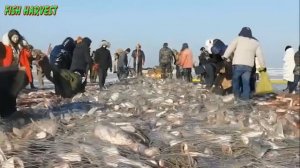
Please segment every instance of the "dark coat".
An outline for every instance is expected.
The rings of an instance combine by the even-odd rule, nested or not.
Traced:
[[[78,44],[77,45],[74,50],[73,55],[72,62],[70,70],[74,72],[78,72],[83,76],[87,71],[89,67],[90,65],[91,67],[92,60],[90,54],[90,48],[89,48],[91,41],[88,39],[84,38],[82,42]]]
[[[95,63],[98,64],[100,69],[107,70],[108,68],[112,69],[112,60],[111,55],[109,50],[104,47],[100,47],[100,48],[96,50],[95,55]]]
[[[145,56],[143,51],[141,50],[140,49],[138,53],[136,49],[134,51],[133,49],[132,56],[133,58],[137,59],[138,63],[146,62],[145,61]]]
[[[120,55],[118,59],[118,67],[122,67],[121,68],[129,66],[128,65],[128,59],[127,52],[125,51],[123,51]]]

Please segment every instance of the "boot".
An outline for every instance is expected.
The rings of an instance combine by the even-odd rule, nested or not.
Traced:
[[[33,89],[37,89],[34,85],[32,81],[30,84],[30,88]]]

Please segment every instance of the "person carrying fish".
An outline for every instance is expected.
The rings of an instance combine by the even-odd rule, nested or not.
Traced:
[[[193,57],[191,49],[190,50],[187,43],[183,43],[182,48],[179,55],[179,61],[177,63],[181,68],[182,66],[183,72],[183,79],[188,82],[190,82],[192,81],[192,77],[191,73],[193,66]]]
[[[234,52],[233,61],[233,75],[232,79],[233,91],[235,97],[238,102],[247,102],[250,98],[251,89],[250,88],[250,80],[252,69],[254,65],[255,61],[255,55],[260,63],[258,64],[262,66],[261,71],[266,71],[262,50],[259,43],[257,39],[252,36],[252,30],[248,27],[243,27],[238,36],[231,43],[226,50],[223,56],[224,59],[228,59]]]
[[[12,29],[7,33],[3,37],[2,42],[0,42],[0,82],[1,80],[0,87],[0,103],[1,101],[0,110],[0,117],[8,117],[13,114],[17,110],[16,105],[16,99],[20,91],[25,88],[28,83],[32,81],[32,77],[30,71],[29,58],[31,55],[29,49],[25,47],[28,45],[23,36],[16,30]]]
[[[142,76],[142,66],[144,65],[145,61],[145,55],[143,51],[142,49],[141,51],[141,45],[139,44],[137,44],[135,51],[134,49],[132,53],[133,61],[133,66],[135,70],[136,71],[138,76]],[[136,67],[136,63],[137,65],[137,70]]]
[[[104,88],[105,81],[107,76],[107,72],[109,68],[111,73],[112,71],[112,60],[110,50],[108,50],[110,44],[108,41],[104,40],[102,40],[100,48],[96,50],[95,55],[95,68],[98,69],[99,82],[99,86],[100,90],[103,90]]]
[[[77,44],[74,50],[71,66],[69,70],[67,69],[62,69],[57,66],[53,65],[49,63],[48,57],[42,57],[44,58],[37,63],[41,66],[41,67],[47,78],[49,80],[55,85],[55,94],[60,95],[65,98],[70,98],[74,96],[76,94],[80,92],[84,92],[85,91],[86,81],[86,74],[91,63],[90,50],[90,46],[92,41],[87,37],[86,37],[84,38],[83,38],[82,42]]]
[[[170,48],[168,47],[168,43],[164,43],[163,46],[164,47],[160,49],[159,54],[159,63],[162,70],[162,77],[163,79],[168,78],[172,79],[173,74],[172,73],[172,64],[174,56],[174,54]]]

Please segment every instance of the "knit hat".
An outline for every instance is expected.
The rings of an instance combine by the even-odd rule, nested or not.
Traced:
[[[168,43],[164,43],[163,46],[164,47],[168,47]]]

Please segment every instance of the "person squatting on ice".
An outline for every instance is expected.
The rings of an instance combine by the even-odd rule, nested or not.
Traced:
[[[9,33],[4,34],[2,41],[0,44],[0,82],[1,80],[0,87],[0,103],[1,101],[0,110],[0,117],[7,117],[13,114],[16,110],[16,100],[19,93],[29,82],[32,82],[31,69],[30,70],[29,58],[31,55],[27,42],[21,34],[17,30],[13,29],[8,32]]]
[[[224,59],[227,59],[234,53],[232,64],[233,66],[233,79],[232,77],[233,92],[236,99],[242,101],[248,101],[250,98],[251,89],[250,88],[250,80],[253,67],[255,63],[255,56],[256,56],[260,66],[262,67],[262,70],[266,71],[263,55],[260,45],[257,39],[252,36],[252,30],[248,27],[243,27],[241,31],[238,36],[231,43],[226,50],[223,56]]]
[[[168,43],[164,43],[163,46],[164,47],[160,49],[159,54],[159,64],[162,70],[162,77],[163,79],[168,78],[172,79],[173,74],[172,71],[172,64],[174,56],[174,54],[172,50],[168,47]]]

